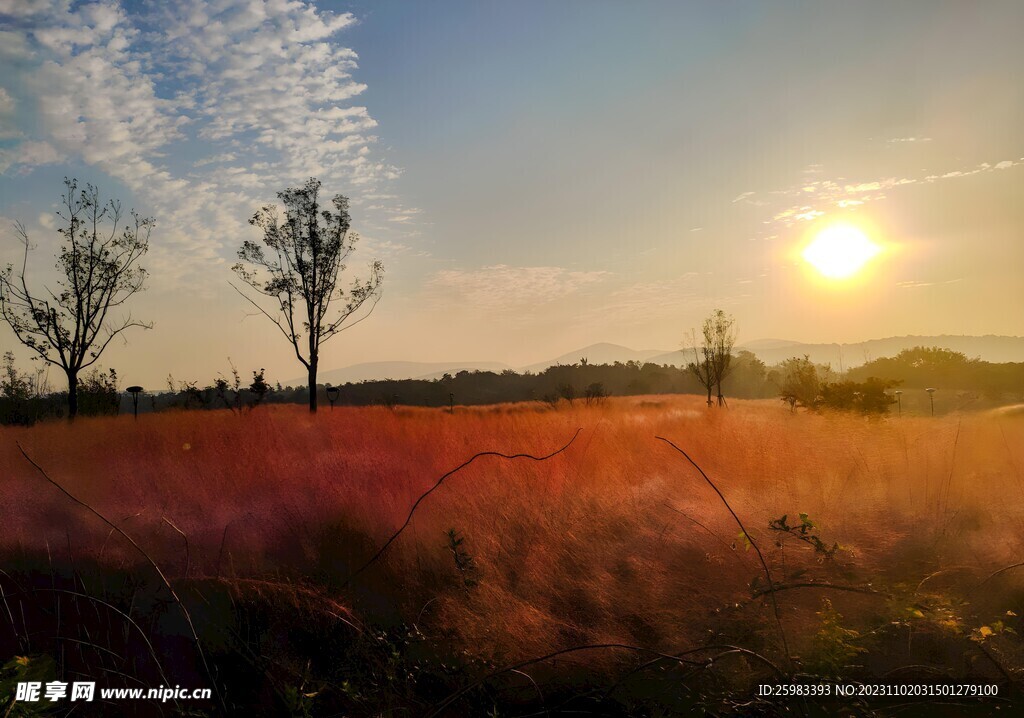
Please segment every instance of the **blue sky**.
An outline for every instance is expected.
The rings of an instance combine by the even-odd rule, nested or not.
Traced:
[[[273,326],[251,313],[227,284],[237,245],[256,236],[245,220],[278,190],[317,174],[328,191],[349,194],[361,242],[352,271],[379,256],[387,268],[384,296],[373,317],[327,346],[324,368],[371,360],[492,360],[525,365],[599,340],[669,350],[715,306],[735,314],[744,340],[776,336],[812,341],[850,341],[906,333],[1024,334],[1020,314],[992,308],[1023,305],[1021,221],[1023,99],[1018,91],[1024,6],[1014,2],[968,3],[710,2],[327,2],[236,0],[173,3],[0,0],[0,260],[10,261],[19,250],[9,223],[22,220],[38,248],[32,263],[44,280],[56,238],[51,215],[65,175],[78,176],[158,220],[149,257],[150,288],[133,303],[133,313],[156,324],[110,349],[104,363],[154,385],[167,374],[206,381],[233,360],[243,368],[265,365],[273,379],[301,373]],[[887,250],[859,280],[836,287],[816,280],[799,259],[799,249],[821,227],[841,219],[867,229]]]

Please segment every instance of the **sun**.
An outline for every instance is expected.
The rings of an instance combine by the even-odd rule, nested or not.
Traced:
[[[858,273],[868,262],[880,252],[880,247],[871,241],[863,231],[850,225],[834,225],[824,229],[817,234],[813,242],[804,249],[802,256],[809,263],[822,275],[831,279],[847,279]]]

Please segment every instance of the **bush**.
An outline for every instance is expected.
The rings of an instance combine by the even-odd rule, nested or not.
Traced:
[[[873,377],[863,382],[846,381],[826,384],[822,386],[818,402],[821,407],[844,411],[856,411],[866,414],[885,414],[896,400],[886,392],[900,383],[892,380],[884,380]]]

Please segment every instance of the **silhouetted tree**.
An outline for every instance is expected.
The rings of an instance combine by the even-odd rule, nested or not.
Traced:
[[[749,398],[760,398],[770,396],[769,386],[766,381],[768,371],[766,365],[752,352],[740,349],[733,357],[730,365],[731,373],[731,383],[733,395]]]
[[[116,321],[109,315],[142,288],[147,272],[137,263],[148,250],[148,239],[155,220],[130,212],[131,221],[122,224],[123,215],[119,201],[101,202],[97,188],[88,183],[80,192],[76,180],[65,178],[66,193],[62,198],[62,210],[56,214],[64,224],[57,230],[63,239],[57,255],[57,268],[61,273],[55,290],[44,287],[42,291],[30,290],[26,278],[28,258],[31,247],[26,229],[20,222],[14,226],[25,246],[24,257],[19,271],[10,264],[0,275],[0,312],[19,340],[47,363],[60,367],[67,377],[69,420],[78,414],[79,372],[95,363],[112,340],[130,327],[152,328],[128,316]]]
[[[15,400],[27,400],[33,395],[33,382],[31,376],[18,370],[15,365],[15,356],[10,350],[4,353],[2,374],[0,374],[0,397]]]
[[[232,267],[238,277],[258,292],[276,301],[276,305],[270,312],[236,287],[237,291],[277,326],[293,347],[297,358],[308,371],[309,412],[317,410],[316,378],[322,343],[361,320],[347,321],[369,301],[371,311],[379,298],[383,267],[379,259],[372,262],[369,279],[354,281],[347,292],[338,287],[339,276],[345,269],[345,264],[358,238],[350,229],[349,200],[338,194],[331,201],[334,210],[323,208],[319,201],[320,182],[312,178],[301,188],[288,188],[276,196],[285,204],[284,222],[280,220],[275,206],[267,205],[255,214],[249,223],[263,230],[263,246],[247,240],[237,253],[241,261]]]
[[[600,403],[608,394],[601,382],[593,382],[585,388],[585,398],[588,405],[594,402]]]
[[[570,383],[565,383],[558,386],[558,394],[564,399],[571,405],[572,405],[577,396],[577,392],[575,386]]]
[[[687,370],[692,373],[700,384],[707,392],[706,402],[708,407],[712,406],[712,394],[716,378],[713,348],[713,338],[709,333],[709,324],[705,321],[702,344],[698,342],[695,331],[691,330],[690,334],[684,342],[684,352],[692,352],[694,357],[693,361],[687,363]]]
[[[845,381],[821,384],[819,406],[823,408],[845,411],[856,411],[866,414],[886,414],[896,399],[888,394],[888,390],[897,386],[900,382],[893,380],[886,380],[872,377],[863,382]]]
[[[736,341],[735,320],[731,315],[727,315],[723,310],[717,309],[704,323],[711,323],[711,330],[715,377],[718,405],[723,406],[725,402],[722,386],[723,381],[732,372],[732,351]]]
[[[222,375],[217,378],[214,383],[213,388],[215,396],[228,408],[233,412],[241,409],[241,378],[237,368],[229,358],[228,360],[231,368],[232,380],[230,381]],[[229,393],[234,395],[229,398]]]
[[[266,395],[272,389],[265,379],[265,369],[261,368],[258,372],[253,370],[253,380],[248,389],[253,394],[254,400],[254,405],[260,404]],[[278,390],[280,390],[280,384],[278,384]]]
[[[816,366],[809,360],[809,356],[805,355],[802,359],[795,357],[785,360],[781,365],[783,376],[782,385],[780,389],[781,398],[789,404],[792,410],[799,406],[811,409],[817,407],[821,388]]]

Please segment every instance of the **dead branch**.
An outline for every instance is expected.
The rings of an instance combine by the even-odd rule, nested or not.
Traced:
[[[469,459],[440,477],[433,486],[421,495],[414,503],[407,517],[402,525],[364,565],[354,572],[341,584],[342,588],[346,587],[355,578],[376,562],[409,525],[417,508],[428,496],[441,486],[445,480],[473,463],[479,458],[490,456],[511,460],[523,458],[535,461],[545,461],[567,450],[577,438],[583,428],[578,428],[571,439],[562,447],[544,456],[536,456],[524,453],[510,455],[494,451],[481,452],[474,455]]]
[[[719,497],[757,554],[765,575],[772,601],[774,615],[782,643],[784,652],[788,661],[792,664],[792,658],[789,651],[785,631],[782,625],[775,593],[774,582],[766,561],[758,546],[722,493],[714,483],[695,461],[683,450],[670,440],[663,437],[654,437],[666,443],[686,458],[689,463],[698,471]]]
[[[802,588],[816,588],[850,592],[892,598],[891,594],[865,587],[841,585],[824,582],[799,582],[801,583],[781,584],[776,584],[770,589],[767,588],[758,590],[752,593],[752,598],[757,598],[773,592]]]
[[[140,545],[118,526],[104,516],[91,506],[75,496],[48,475],[44,469],[29,456],[19,442],[15,443],[25,459],[50,483],[75,503],[85,508],[123,537],[142,555],[153,568],[179,608],[189,628],[204,668],[219,699],[222,707],[226,710],[226,706],[217,686],[215,677],[208,663],[192,619],[191,615],[178,596],[170,582],[158,564]]]

